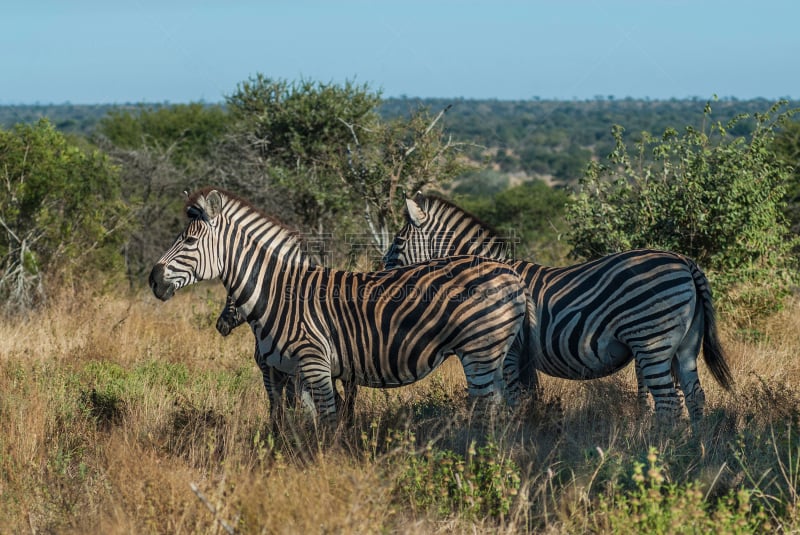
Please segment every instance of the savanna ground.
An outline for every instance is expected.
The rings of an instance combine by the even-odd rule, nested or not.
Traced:
[[[800,488],[799,301],[750,330],[733,329],[731,318],[721,317],[721,331],[738,389],[729,394],[714,383],[702,362],[699,367],[707,398],[707,417],[693,433],[685,420],[655,428],[653,415],[638,410],[632,366],[612,378],[588,382],[570,382],[543,377],[542,402],[515,415],[501,414],[491,421],[479,420],[467,408],[463,373],[454,359],[416,386],[385,391],[360,389],[355,423],[321,435],[301,416],[291,418],[276,437],[270,433],[266,395],[252,356],[252,335],[245,326],[223,340],[212,327],[224,299],[219,284],[185,290],[168,303],[160,303],[147,291],[126,297],[59,297],[28,318],[0,319],[0,533],[375,533],[549,533],[616,532],[725,533],[800,529],[796,506]]]

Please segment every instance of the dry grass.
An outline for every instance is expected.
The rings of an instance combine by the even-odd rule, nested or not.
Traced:
[[[605,531],[610,524],[598,512],[599,497],[615,498],[630,490],[633,465],[655,446],[665,479],[680,486],[696,481],[708,501],[746,487],[764,502],[773,528],[796,529],[795,510],[800,477],[798,429],[800,368],[800,304],[796,304],[745,334],[722,329],[738,389],[733,395],[722,391],[700,365],[709,416],[693,434],[686,422],[654,429],[651,415],[637,410],[632,368],[605,380],[572,383],[543,377],[543,398],[537,406],[487,421],[473,417],[466,404],[464,373],[452,359],[429,378],[411,387],[386,391],[362,389],[356,405],[356,423],[322,435],[301,417],[293,419],[276,438],[269,434],[268,407],[260,376],[252,360],[252,334],[241,328],[224,340],[212,327],[223,298],[220,287],[203,285],[161,304],[147,292],[126,297],[61,298],[29,318],[0,319],[0,531],[18,533],[225,533],[224,523],[239,533],[371,532],[426,533],[477,532],[496,533]],[[410,457],[430,443],[437,449],[467,457],[471,442],[499,445],[499,461],[514,460],[522,483],[509,511],[500,517],[440,512],[398,492],[397,481],[408,470]]]

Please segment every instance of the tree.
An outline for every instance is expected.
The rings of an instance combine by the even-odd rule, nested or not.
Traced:
[[[348,81],[342,86],[304,80],[295,83],[269,79],[258,73],[256,77],[239,84],[235,92],[225,99],[234,122],[234,133],[239,144],[255,151],[254,157],[259,159],[267,169],[272,182],[291,203],[301,217],[303,227],[322,233],[343,213],[349,209],[351,192],[342,178],[343,163],[346,159],[346,148],[351,139],[351,132],[348,125],[355,125],[369,132],[378,123],[378,117],[375,109],[380,100],[380,95],[369,92],[367,85],[358,86]]]
[[[229,116],[221,106],[196,103],[157,107],[139,106],[132,110],[127,108],[113,109],[99,121],[98,132],[117,148],[128,150],[146,148],[170,150],[170,157],[178,166],[190,166],[195,158],[207,158],[219,138],[228,128]]]
[[[565,244],[561,240],[561,235],[567,231],[564,217],[565,207],[569,197],[565,190],[550,187],[544,181],[532,180],[504,190],[492,197],[478,196],[471,196],[458,199],[459,204],[479,218],[492,226],[515,243],[515,258],[529,260],[550,265],[557,265],[564,262],[567,252]]]
[[[707,272],[715,287],[729,301],[747,305],[754,313],[772,309],[789,290],[795,276],[791,251],[793,243],[782,213],[789,169],[769,148],[778,128],[786,122],[796,110],[781,111],[787,103],[779,102],[765,113],[754,115],[755,127],[747,139],[728,133],[749,116],[741,115],[724,124],[710,122],[711,104],[706,105],[705,114],[709,127],[702,129],[687,127],[683,134],[668,128],[659,140],[645,132],[635,145],[635,155],[631,158],[623,139],[623,129],[615,125],[613,132],[616,145],[608,164],[592,162],[567,213],[572,226],[568,238],[578,256],[593,258],[612,252],[641,247],[650,247],[683,253],[695,259]]]
[[[375,251],[381,256],[388,249],[394,234],[403,223],[405,205],[403,197],[429,187],[440,188],[451,181],[470,166],[458,157],[460,145],[445,135],[441,122],[449,106],[432,118],[427,109],[415,109],[408,119],[399,119],[378,125],[367,137],[369,143],[365,144],[354,126],[350,125],[353,138],[353,146],[348,145],[348,162],[342,177],[356,195],[356,203],[363,203],[363,213],[369,229],[368,237]]]
[[[786,200],[787,204],[785,212],[792,230],[795,234],[800,235],[800,121],[794,120],[785,123],[775,137],[772,148],[776,154],[791,170],[791,174],[788,180]]]
[[[11,131],[0,131],[0,159],[3,177],[0,194],[0,293],[9,311],[25,310],[42,301],[47,295],[46,277],[52,282],[72,280],[73,275],[87,271],[112,273],[121,270],[120,246],[124,240],[128,213],[120,195],[117,171],[100,151],[86,151],[71,144],[45,119],[34,125],[18,125]]]
[[[226,102],[235,123],[219,155],[227,159],[234,153],[239,164],[226,159],[228,172],[217,166],[235,190],[252,194],[249,198],[262,207],[280,198],[284,207],[291,206],[302,229],[322,235],[328,232],[348,235],[344,245],[352,249],[368,248],[382,255],[402,218],[403,192],[413,192],[431,184],[440,185],[460,172],[464,167],[456,158],[456,144],[444,135],[442,124],[443,111],[434,117],[425,109],[417,109],[408,116],[382,122],[377,112],[380,95],[350,82],[341,85],[318,83],[305,80],[297,83],[269,79],[260,74],[239,85]]]
[[[197,103],[169,106],[111,110],[100,122],[98,131],[93,140],[119,166],[121,175],[121,194],[133,214],[129,238],[124,245],[124,257],[129,281],[133,286],[143,282],[154,261],[183,225],[181,210],[184,199],[183,191],[201,186],[210,178],[209,162],[231,120],[222,107]]]

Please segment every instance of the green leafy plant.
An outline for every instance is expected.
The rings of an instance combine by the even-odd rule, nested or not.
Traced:
[[[500,518],[507,514],[520,487],[520,470],[512,460],[503,456],[498,445],[492,441],[478,448],[472,441],[465,457],[449,450],[439,450],[430,442],[422,453],[409,449],[396,482],[396,491],[421,509],[434,511],[444,515],[458,513],[474,518],[489,516]]]
[[[0,131],[0,159],[3,163],[0,174],[0,297],[9,311],[26,310],[41,302],[47,295],[46,281],[74,280],[76,274],[92,269],[107,274],[121,273],[122,263],[121,247],[126,235],[128,211],[120,197],[117,171],[103,154],[73,145],[45,119],[34,125],[19,125],[12,131]]]
[[[632,466],[633,491],[615,493],[612,497],[600,496],[597,512],[593,516],[595,527],[599,532],[624,533],[739,533],[770,532],[770,525],[767,516],[748,490],[742,488],[714,502],[709,501],[697,485],[691,484],[681,486],[668,482],[655,448],[651,447],[648,453],[646,464],[636,460]]]
[[[561,235],[566,232],[564,213],[569,197],[565,190],[551,187],[541,180],[531,180],[519,185],[511,187],[493,196],[469,196],[457,199],[459,205],[490,225],[514,243],[514,258],[532,260],[542,264],[559,265],[567,253],[567,247],[561,240]]]
[[[794,242],[782,212],[789,169],[769,148],[776,131],[797,110],[783,110],[785,102],[773,105],[766,113],[751,117],[740,115],[725,124],[711,122],[711,105],[707,104],[704,113],[708,126],[698,129],[687,127],[683,133],[668,128],[659,139],[645,132],[634,145],[636,151],[632,156],[623,138],[624,128],[615,125],[613,132],[616,145],[607,163],[591,162],[567,213],[571,228],[568,239],[576,256],[593,258],[616,251],[648,247],[679,252],[690,256],[706,271],[722,301],[730,308],[738,305],[745,316],[762,315],[777,308],[797,279],[792,249]],[[754,120],[752,132],[747,138],[731,135],[740,122]]]

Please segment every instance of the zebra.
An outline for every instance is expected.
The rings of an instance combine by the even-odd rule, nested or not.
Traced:
[[[396,236],[383,258],[384,268],[393,268],[448,255],[479,254],[507,262],[525,281],[536,312],[536,319],[521,364],[521,382],[536,391],[538,383],[536,370],[558,378],[577,380],[598,378],[612,374],[635,359],[639,403],[646,406],[648,389],[653,396],[657,415],[667,417],[679,410],[680,402],[676,386],[683,392],[691,421],[696,423],[703,415],[705,395],[698,378],[697,357],[702,345],[704,359],[716,381],[726,390],[732,390],[733,380],[718,336],[710,286],[704,274],[690,258],[673,252],[643,249],[611,254],[596,260],[565,267],[548,267],[525,261],[506,259],[510,249],[506,240],[469,213],[441,198],[420,194],[406,200],[406,223]]]
[[[189,224],[154,266],[148,279],[154,295],[165,302],[179,289],[199,281],[220,278],[235,306],[248,321],[256,338],[258,364],[274,411],[277,403],[270,370],[297,376],[303,394],[322,421],[331,422],[338,416],[332,381],[337,378],[359,385],[384,388],[410,384],[427,376],[453,353],[463,364],[470,398],[499,402],[504,398],[512,405],[516,399],[519,349],[532,315],[526,288],[518,273],[503,263],[472,256],[456,256],[392,270],[361,273],[334,270],[318,265],[305,253],[296,234],[248,202],[224,190],[207,187],[192,193],[185,206]]]
[[[273,418],[277,429],[283,417],[283,409],[282,402],[284,395],[288,401],[293,401],[296,408],[301,400],[300,394],[295,387],[295,377],[268,365],[261,370],[266,390],[270,396]],[[216,323],[216,329],[224,337],[228,336],[235,328],[247,322],[246,318],[236,306],[235,301],[228,296]],[[343,407],[343,416],[345,421],[354,422],[355,408],[355,401],[357,394],[357,385],[342,380],[344,396],[340,395],[339,391],[334,387],[335,402],[337,407]],[[258,357],[258,344],[256,343],[254,354],[254,359],[259,366],[266,365]]]

